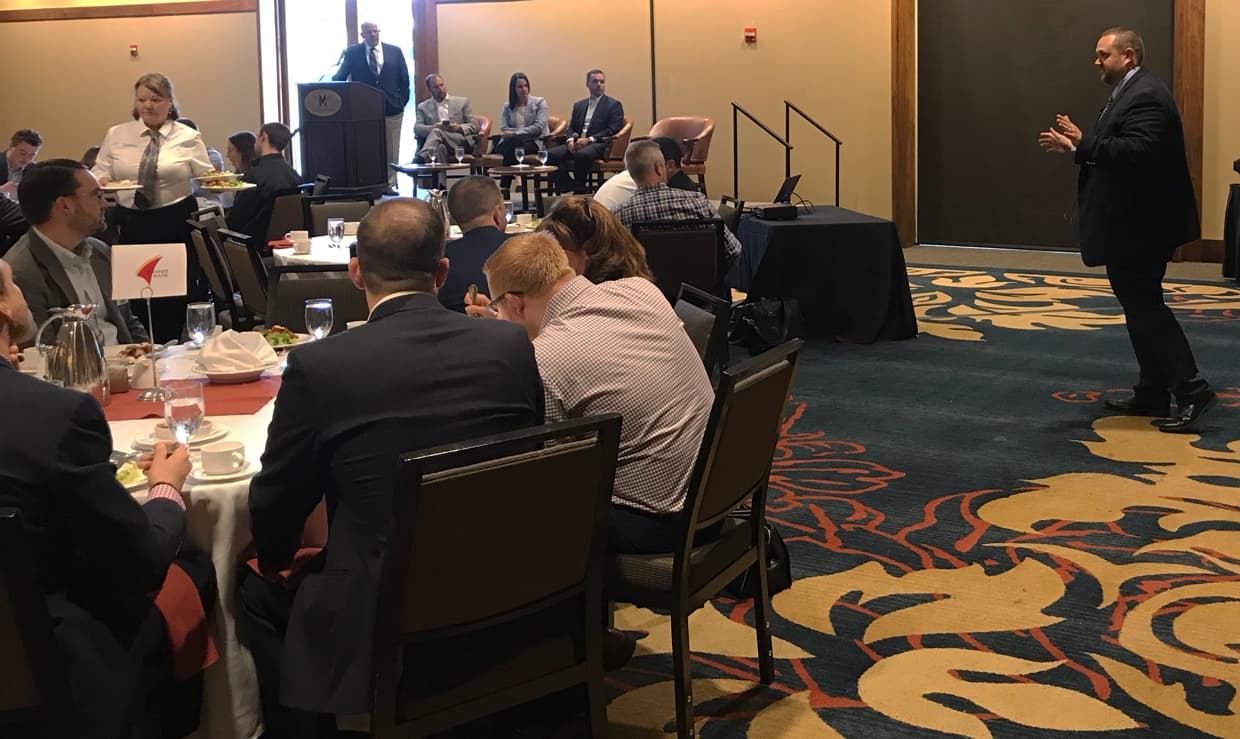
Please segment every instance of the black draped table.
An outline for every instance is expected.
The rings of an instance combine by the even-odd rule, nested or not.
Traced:
[[[750,217],[740,220],[737,235],[744,248],[730,278],[734,287],[748,293],[751,298],[796,298],[811,336],[825,336],[852,343],[869,343],[882,339],[903,339],[918,334],[904,258],[893,222],[841,208],[818,206],[812,214],[801,214],[793,221],[766,221]]]
[[[1226,207],[1224,231],[1224,253],[1223,276],[1240,280],[1240,184],[1231,184],[1229,190],[1229,195]]]

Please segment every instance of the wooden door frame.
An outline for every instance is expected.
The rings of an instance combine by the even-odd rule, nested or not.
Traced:
[[[917,245],[917,113],[916,109],[917,69],[916,33],[917,29],[917,0],[891,0],[892,36],[892,211],[902,245],[906,247]],[[1199,204],[1202,196],[1203,170],[1205,0],[1174,0],[1172,89],[1182,117],[1190,174]],[[1199,242],[1183,247],[1185,257],[1192,258],[1201,247]]]

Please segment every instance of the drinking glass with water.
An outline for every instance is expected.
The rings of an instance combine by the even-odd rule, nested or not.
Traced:
[[[331,247],[336,248],[340,246],[344,236],[344,224],[345,222],[343,218],[329,218],[327,221],[327,233]]]
[[[541,164],[545,166],[548,160],[548,151],[544,145],[540,143],[538,149],[538,158]]]
[[[514,147],[514,154],[517,163],[516,166],[521,167],[525,166],[524,159],[525,155],[525,151],[524,147]]]
[[[454,155],[456,159],[458,164],[462,164],[465,153],[465,148],[462,146],[456,146],[454,150]]]
[[[189,337],[196,346],[202,347],[206,340],[211,334],[215,325],[216,319],[214,303],[209,302],[197,302],[186,305],[186,328]]]
[[[307,331],[311,334],[314,340],[318,340],[328,335],[333,327],[334,320],[332,299],[327,298],[322,299],[311,299],[305,301],[305,322]]]
[[[175,394],[164,402],[164,416],[169,428],[179,442],[188,448],[190,438],[200,427],[205,416],[205,403],[202,390],[202,383],[195,381],[180,381],[171,386]]]

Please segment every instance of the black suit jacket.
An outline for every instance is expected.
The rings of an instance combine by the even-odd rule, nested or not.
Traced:
[[[277,195],[291,191],[301,185],[301,177],[280,154],[268,154],[258,158],[245,173],[244,180],[256,184],[255,188],[241,191],[235,196],[234,203],[227,216],[228,229],[251,236],[251,245],[260,250],[265,250],[267,233],[271,218],[273,204]]]
[[[410,97],[410,81],[407,65],[403,55],[398,47],[385,43],[380,44],[384,61],[377,79],[371,71],[368,58],[369,48],[364,42],[350,46],[346,49],[343,60],[332,79],[339,81],[348,79],[375,87],[383,92],[385,99],[385,115],[391,116],[402,113]]]
[[[81,302],[63,266],[51,249],[58,248],[49,244],[31,229],[15,243],[6,256],[13,272],[13,280],[22,290],[36,322],[40,324],[47,319],[50,309],[62,307]],[[97,239],[87,238],[92,246],[91,264],[104,298],[103,309],[108,320],[117,328],[117,342],[123,344],[149,340],[147,330],[133,314],[127,301],[119,305],[111,299],[112,288],[110,254],[110,246]]]
[[[369,711],[374,610],[384,549],[390,532],[397,456],[404,452],[542,423],[543,394],[531,343],[520,326],[500,321],[477,320],[444,309],[432,294],[418,293],[393,299],[378,306],[367,324],[291,351],[277,398],[260,472],[250,484],[251,528],[261,567],[266,573],[287,566],[298,546],[304,522],[321,498],[326,497],[330,530],[321,573],[307,575],[296,592],[284,642],[280,699],[289,706],[320,712],[355,713]]]
[[[1080,168],[1078,179],[1078,205],[1083,262],[1090,266],[1133,260],[1168,260],[1177,246],[1200,237],[1197,203],[1188,168],[1182,122],[1171,92],[1163,81],[1143,67],[1124,85],[1088,135],[1083,136],[1074,158]]]
[[[585,130],[585,117],[589,102],[589,98],[577,101],[573,106],[567,138],[593,137],[596,142],[606,143],[624,127],[624,112],[621,102],[604,94],[600,99],[590,122],[589,130]]]
[[[465,313],[464,295],[471,283],[477,285],[479,292],[489,295],[489,287],[482,269],[484,263],[507,238],[507,234],[494,227],[479,227],[464,233],[461,238],[447,243],[445,253],[450,262],[448,275],[438,294],[441,305],[459,313]]]
[[[115,469],[109,460],[113,440],[99,404],[88,394],[59,388],[16,371],[6,360],[0,357],[0,393],[7,410],[0,414],[0,506],[20,509],[58,642],[66,657],[66,666],[84,736],[111,736],[128,721],[129,701],[142,684],[143,664],[128,651],[137,631],[152,619],[153,606],[147,593],[159,588],[184,536],[185,514],[174,502],[157,498],[140,507],[115,478]]]

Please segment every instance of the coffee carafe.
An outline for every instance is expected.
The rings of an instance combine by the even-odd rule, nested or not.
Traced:
[[[74,304],[65,308],[51,309],[52,315],[40,326],[36,336],[36,345],[44,359],[44,379],[67,388],[87,392],[96,398],[101,405],[106,405],[110,399],[106,360],[92,314],[98,307],[94,305]],[[49,326],[58,319],[61,323],[54,342],[44,343],[43,336]]]

